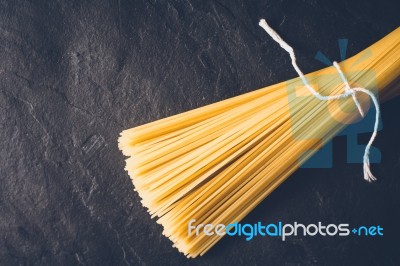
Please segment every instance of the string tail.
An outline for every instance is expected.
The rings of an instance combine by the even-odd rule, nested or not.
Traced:
[[[364,179],[369,182],[371,183],[377,180],[377,179],[372,173],[370,167],[369,159],[368,156],[364,156],[364,162],[363,166],[364,174]]]

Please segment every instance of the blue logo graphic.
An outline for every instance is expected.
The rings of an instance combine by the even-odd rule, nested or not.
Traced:
[[[303,112],[301,107],[305,102],[319,104],[319,112],[329,112],[333,122],[338,124],[338,129],[349,123],[338,118],[338,113],[347,113],[358,112],[353,101],[352,109],[348,108],[349,104],[342,104],[346,101],[352,101],[351,97],[340,101],[321,102],[305,90],[303,83],[299,80],[295,82],[292,80],[287,82],[287,87],[292,129],[295,139],[301,141],[312,141],[317,151],[307,162],[302,165],[302,168],[333,168],[333,148],[332,141],[326,142],[329,137],[322,135],[318,129],[318,124],[314,127],[307,130],[302,129],[302,122],[307,114]],[[350,124],[341,131],[336,133],[337,136],[345,136],[347,141],[347,163],[363,163],[363,157],[365,149],[367,143],[363,144],[358,143],[360,134],[368,133],[372,133],[375,120],[375,109],[369,100],[369,108],[365,110],[366,116]],[[327,95],[338,85],[343,83],[338,73],[328,75],[309,76],[309,81],[312,86],[318,88],[318,84],[328,80],[331,87],[324,90],[321,94]],[[351,86],[363,87],[365,84],[360,84],[352,85],[351,75],[359,77],[368,76],[368,87],[378,98],[378,90],[375,78],[371,81],[370,76],[375,77],[375,73],[371,70],[358,70],[351,72],[344,72],[345,76],[349,78],[349,82]],[[348,39],[339,39],[338,42],[341,62],[346,59],[346,55],[348,43]],[[380,163],[381,159],[381,154],[378,148],[372,146],[370,150],[370,163]],[[331,67],[332,63],[322,52],[318,51],[315,56],[315,59]],[[371,50],[366,50],[352,66],[356,66],[372,55]],[[379,130],[383,129],[381,118],[379,122]],[[325,144],[321,147],[324,142]]]

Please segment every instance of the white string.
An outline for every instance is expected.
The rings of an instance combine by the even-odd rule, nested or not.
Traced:
[[[337,70],[342,80],[345,85],[345,92],[341,94],[326,96],[322,95],[315,91],[299,68],[296,62],[296,59],[293,48],[284,41],[267,23],[264,19],[260,19],[259,25],[285,50],[289,53],[293,67],[306,87],[314,96],[320,100],[325,101],[335,100],[345,98],[351,96],[357,107],[362,117],[364,117],[364,113],[355,95],[355,92],[361,92],[369,95],[375,105],[376,113],[374,128],[372,135],[365,149],[363,160],[364,179],[369,182],[375,181],[376,177],[372,173],[370,169],[369,153],[373,142],[376,137],[379,125],[380,110],[378,102],[374,94],[370,91],[363,88],[351,88],[346,78],[340,68],[337,62],[332,63]]]

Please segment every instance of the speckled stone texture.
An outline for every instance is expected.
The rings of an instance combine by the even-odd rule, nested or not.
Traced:
[[[257,237],[247,243],[244,238],[225,238],[203,257],[190,261],[172,247],[170,241],[161,235],[161,227],[148,216],[124,169],[124,158],[117,147],[117,137],[122,130],[295,77],[287,55],[258,25],[258,20],[263,17],[295,48],[301,68],[307,73],[325,66],[313,58],[319,49],[332,60],[340,60],[337,38],[349,38],[348,55],[355,55],[399,26],[398,1],[209,1],[141,1],[137,0],[93,1],[28,1],[10,0],[0,2],[0,265],[284,265],[400,265],[400,251],[400,189],[399,98],[382,106],[383,130],[379,133],[375,146],[382,150],[382,163],[371,167],[380,180],[373,185],[362,180],[362,164],[346,164],[345,137],[334,139],[334,169],[300,169],[250,214],[244,222],[265,222],[340,223],[345,222],[356,225],[380,225],[384,227],[384,237],[293,237],[284,242],[277,238]],[[365,144],[371,134],[363,134],[358,141]]]

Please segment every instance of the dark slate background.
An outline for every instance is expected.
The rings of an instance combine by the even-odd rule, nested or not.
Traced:
[[[307,73],[325,66],[312,58],[319,49],[332,60],[340,60],[337,38],[349,38],[348,55],[353,55],[381,38],[399,26],[399,1],[391,1],[228,1],[22,1],[0,1],[0,157],[0,265],[7,265],[222,265],[339,265],[400,265],[400,259],[400,190],[399,99],[386,103],[382,108],[384,127],[375,144],[382,152],[382,164],[372,166],[380,181],[370,185],[362,180],[362,164],[346,164],[346,138],[340,137],[334,140],[334,169],[300,169],[249,215],[244,222],[261,222],[346,223],[357,225],[380,225],[384,227],[384,237],[292,237],[284,242],[276,238],[260,237],[248,242],[241,238],[225,238],[203,257],[189,261],[172,247],[170,241],[161,235],[161,229],[142,207],[124,169],[124,159],[117,147],[118,133],[125,129],[295,77],[287,55],[257,25],[262,16],[295,48],[302,69]],[[364,133],[359,140],[365,144],[371,135]]]

